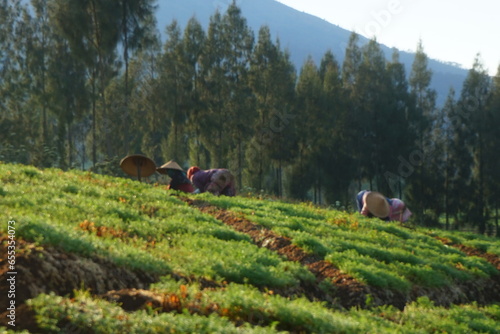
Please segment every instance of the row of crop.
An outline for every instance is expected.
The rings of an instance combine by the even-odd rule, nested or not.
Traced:
[[[57,170],[38,171],[30,167],[18,167],[2,175],[9,178],[5,184],[5,196],[0,206],[7,219],[14,219],[18,222],[17,236],[45,245],[55,245],[67,251],[87,256],[100,256],[108,258],[118,264],[134,269],[140,269],[159,274],[175,272],[187,276],[204,276],[212,280],[254,284],[259,287],[282,288],[287,287],[294,288],[304,281],[312,282],[315,278],[307,269],[295,262],[285,261],[278,255],[268,250],[255,246],[247,235],[237,232],[210,216],[190,207],[163,189],[128,180],[114,179],[75,171],[62,174]],[[31,205],[14,205],[30,201]]]
[[[188,293],[183,297],[178,282],[166,278],[153,287],[160,292],[180,295],[184,299],[196,298],[204,305],[215,304],[223,311],[205,315],[165,313],[159,314],[153,311],[124,312],[119,306],[81,293],[73,299],[47,295],[38,296],[31,303],[45,332],[85,332],[90,328],[99,333],[127,332],[131,333],[182,332],[208,333],[257,332],[275,332],[280,329],[297,328],[310,332],[352,333],[367,332],[420,333],[434,332],[473,333],[495,333],[500,314],[498,306],[454,306],[449,309],[435,307],[426,299],[407,305],[404,312],[389,307],[366,310],[335,311],[303,298],[288,299],[270,292],[264,293],[252,286],[273,288],[296,287],[298,281],[314,281],[311,273],[296,263],[282,260],[277,254],[254,246],[246,235],[234,231],[213,218],[187,206],[164,190],[125,180],[112,179],[80,172],[62,173],[56,170],[39,171],[29,167],[7,167],[0,164],[0,176],[2,183],[0,208],[6,219],[14,218],[18,223],[18,236],[44,244],[58,245],[70,252],[108,257],[118,264],[164,274],[178,272],[190,277],[205,277],[232,282],[223,289],[203,290],[195,284],[188,284]],[[319,209],[305,205],[297,205],[240,198],[217,198],[210,196],[199,197],[246,213],[249,218],[289,236],[306,248],[316,249],[327,257],[345,247],[356,252],[353,259],[360,260],[364,249],[385,260],[374,261],[384,264],[396,255],[398,260],[421,265],[421,256],[428,256],[447,248],[431,238],[395,226],[362,219],[345,213]],[[90,223],[114,232],[101,234],[89,227]],[[375,260],[366,254],[369,261],[360,266],[365,267]],[[415,254],[407,251],[401,244],[408,246]],[[385,252],[382,246],[390,246],[391,251]],[[450,249],[449,255],[461,253]],[[261,327],[251,327],[256,322]]]
[[[55,333],[70,329],[74,332],[85,332],[91,329],[96,333],[162,333],[166,332],[201,333],[275,333],[283,331],[318,333],[467,333],[497,333],[500,316],[500,307],[496,305],[486,306],[470,305],[452,306],[448,308],[437,307],[425,297],[406,306],[404,312],[389,306],[380,307],[367,310],[353,309],[344,311],[327,309],[320,303],[312,302],[302,298],[290,300],[269,292],[263,293],[248,285],[232,284],[223,289],[202,289],[196,284],[187,285],[183,282],[176,282],[166,279],[154,287],[156,293],[162,293],[171,298],[176,296],[175,301],[182,306],[182,310],[166,313],[154,308],[132,312],[125,312],[116,304],[92,297],[88,293],[80,292],[72,299],[49,295],[40,295],[29,303],[39,316],[39,325],[44,332]]]
[[[408,292],[414,284],[429,287],[439,287],[448,285],[456,281],[468,281],[482,277],[487,277],[498,274],[496,268],[484,259],[467,255],[454,248],[449,247],[420,230],[412,230],[395,223],[388,223],[375,219],[368,219],[357,214],[350,214],[341,212],[279,202],[263,203],[259,200],[240,198],[234,200],[205,196],[205,201],[244,215],[252,221],[292,239],[294,243],[309,252],[320,255],[344,271],[369,285],[387,288],[394,288],[401,291]],[[498,246],[499,242],[490,240],[489,243]],[[489,250],[494,248],[490,245]]]

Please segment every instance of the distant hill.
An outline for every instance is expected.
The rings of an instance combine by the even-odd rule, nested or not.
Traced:
[[[279,38],[281,45],[290,51],[291,58],[299,71],[309,54],[318,64],[327,50],[331,50],[339,62],[343,61],[345,51],[351,31],[342,28],[310,14],[298,11],[274,0],[257,0],[247,1],[237,0],[237,4],[241,9],[244,16],[257,37],[258,31],[262,25],[268,25],[274,38]],[[158,27],[163,35],[166,27],[175,18],[183,29],[188,21],[191,17],[195,16],[206,30],[210,18],[218,8],[223,14],[233,0],[159,0],[157,13]],[[450,87],[454,87],[456,93],[460,91],[468,70],[430,58],[429,65],[433,72],[433,80],[431,84],[438,94],[438,105],[442,105],[447,97]],[[400,50],[400,60],[405,66],[408,75],[410,73],[415,54]],[[388,60],[392,58],[393,49],[382,44],[382,48]],[[360,35],[360,45],[366,44],[370,40]],[[416,46],[418,41],[414,41]]]

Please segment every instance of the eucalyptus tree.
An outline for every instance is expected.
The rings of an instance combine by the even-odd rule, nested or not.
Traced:
[[[208,165],[207,149],[205,144],[202,140],[202,132],[206,119],[207,114],[204,110],[204,105],[201,98],[201,83],[202,79],[201,64],[207,36],[200,23],[197,19],[193,17],[188,22],[183,34],[182,41],[182,59],[184,63],[184,89],[188,97],[185,104],[187,121],[187,127],[189,134],[189,160],[192,165],[197,165],[201,166]]]
[[[23,24],[22,19],[25,9],[20,0],[2,0],[0,3],[0,131],[0,158],[5,161],[21,162],[26,163],[30,162],[30,157],[27,149],[33,144],[30,140],[33,133],[29,126],[34,119],[30,119],[29,115],[24,112],[24,105],[26,101],[29,90],[27,86],[28,82],[23,78],[22,63],[26,57],[25,49],[18,33],[22,30]],[[23,137],[18,135],[24,133]]]
[[[97,162],[98,146],[98,120],[104,147],[99,147],[107,156],[111,155],[110,148],[111,134],[109,128],[109,121],[106,114],[106,107],[105,88],[111,77],[115,74],[113,67],[116,56],[115,52],[120,36],[120,30],[122,19],[120,7],[120,2],[113,0],[50,0],[52,7],[52,15],[64,37],[68,40],[73,56],[82,60],[88,69],[92,95],[92,159],[94,166]],[[98,102],[100,102],[101,112],[97,114]]]
[[[129,63],[130,53],[138,49],[142,49],[151,46],[155,37],[156,28],[156,19],[154,15],[156,0],[119,0],[121,19],[119,28],[120,30],[120,39],[123,50],[123,59],[125,68],[123,76],[124,82],[123,93],[123,105],[119,108],[122,112],[122,116],[124,123],[129,123],[131,120],[129,105],[130,88],[129,85]],[[127,152],[130,151],[129,139],[124,140],[125,146],[124,150]],[[126,128],[124,130],[128,137],[132,137],[131,130]]]
[[[57,133],[54,134],[57,139],[57,145],[59,164],[60,168],[71,168],[77,163],[77,151],[84,152],[86,144],[84,140],[77,140],[77,138],[85,138],[85,133],[81,133],[85,128],[85,116],[89,106],[89,95],[86,83],[86,70],[85,66],[78,58],[72,57],[68,42],[63,38],[55,36],[52,47],[49,51],[49,60],[47,66],[46,91],[47,95],[47,102],[50,107],[50,111],[55,115],[57,122]],[[85,163],[85,159],[79,161],[84,167]]]
[[[162,84],[163,58],[162,45],[158,38],[151,46],[141,51],[132,60],[130,66],[130,95],[129,108],[136,111],[131,113],[130,128],[134,130],[131,133],[130,148],[131,152],[143,152],[156,161],[163,159],[163,152],[162,145],[170,125],[170,119],[164,116],[164,111],[163,106],[165,93]]]
[[[201,137],[210,154],[210,164],[214,166],[222,166],[227,165],[226,157],[229,149],[224,138],[226,132],[227,126],[225,122],[228,118],[227,110],[225,108],[225,99],[228,94],[229,89],[227,81],[225,79],[225,71],[223,67],[224,57],[225,42],[223,38],[222,17],[218,9],[210,18],[205,46],[202,54],[201,63],[200,98],[204,106],[204,110],[198,116],[198,121],[204,121],[200,127]]]
[[[186,113],[185,106],[189,98],[184,88],[185,86],[184,65],[182,57],[182,47],[181,31],[177,21],[173,21],[167,28],[167,40],[164,46],[164,51],[161,65],[160,82],[164,93],[164,97],[161,104],[161,113],[157,117],[163,117],[169,121],[169,127],[164,129],[165,133],[163,140],[164,152],[162,154],[178,161],[184,161],[187,157],[187,148],[184,142],[183,130],[186,119]]]

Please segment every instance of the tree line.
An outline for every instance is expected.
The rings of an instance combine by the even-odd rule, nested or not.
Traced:
[[[154,0],[32,0],[30,5],[18,0],[0,0],[0,160],[50,167],[87,169],[132,153],[144,153],[160,164],[173,158],[184,166],[198,165],[202,168],[227,167],[235,173],[238,187],[289,198],[350,206],[357,191],[367,188],[380,191],[389,196],[401,197],[410,205],[417,223],[434,226],[443,220],[447,229],[471,225],[483,233],[498,223],[500,200],[500,156],[497,152],[500,142],[500,74],[491,79],[477,56],[460,92],[450,91],[444,106],[436,107],[436,92],[431,88],[432,72],[420,41],[411,70],[407,75],[396,50],[388,62],[375,39],[360,47],[358,34],[352,32],[342,64],[327,50],[318,65],[309,57],[298,71],[278,39],[273,40],[268,26],[262,26],[255,36],[235,2],[223,13],[217,11],[211,16],[207,31],[193,17],[183,30],[175,20],[166,27],[166,42],[162,41],[156,28]]]

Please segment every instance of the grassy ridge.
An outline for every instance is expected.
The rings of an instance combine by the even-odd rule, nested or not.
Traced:
[[[93,329],[96,333],[152,333],[169,331],[210,333],[301,331],[319,333],[347,333],[380,332],[409,333],[444,332],[463,333],[497,333],[500,310],[499,304],[483,306],[472,304],[444,308],[436,306],[426,297],[410,304],[402,311],[390,306],[344,310],[339,306],[310,301],[299,295],[281,296],[273,291],[300,291],[300,282],[315,284],[315,277],[308,269],[265,248],[258,248],[246,234],[234,230],[220,221],[189,206],[177,197],[175,192],[125,179],[112,178],[79,171],[62,172],[56,169],[39,170],[29,166],[0,164],[0,187],[1,231],[6,234],[8,220],[16,220],[16,238],[28,240],[42,247],[54,246],[69,253],[84,257],[103,257],[123,267],[142,270],[162,277],[150,289],[175,301],[177,307],[167,313],[152,307],[127,313],[116,304],[86,292],[78,292],[73,298],[42,293],[28,302],[39,316],[38,323],[43,332],[59,332],[65,328]],[[470,256],[435,239],[437,235],[481,250],[500,255],[499,240],[466,234],[418,229],[411,230],[395,224],[366,219],[358,214],[322,209],[308,205],[239,197],[231,198],[202,195],[196,197],[239,214],[279,234],[291,238],[294,244],[329,261],[367,285],[396,290],[407,293],[415,286],[433,288],[499,275],[497,269],[484,259]],[[199,284],[200,279],[214,281],[214,287],[206,289]],[[190,279],[179,280],[179,276]]]

